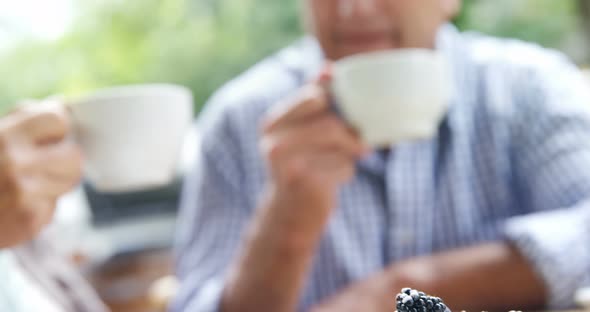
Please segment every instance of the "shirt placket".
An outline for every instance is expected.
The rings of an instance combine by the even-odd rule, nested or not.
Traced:
[[[432,249],[434,192],[434,184],[436,148],[435,142],[431,140],[398,145],[388,161],[386,172],[386,199],[389,221],[387,236],[389,252],[389,263],[418,255],[429,253]]]

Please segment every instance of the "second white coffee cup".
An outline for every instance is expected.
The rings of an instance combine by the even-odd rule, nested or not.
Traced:
[[[191,92],[186,88],[177,85],[159,84],[117,87],[105,89],[71,102],[70,108],[74,127],[75,138],[81,146],[85,156],[85,177],[97,190],[105,192],[126,192],[167,185],[175,178],[179,155],[184,138],[193,118],[193,102]]]

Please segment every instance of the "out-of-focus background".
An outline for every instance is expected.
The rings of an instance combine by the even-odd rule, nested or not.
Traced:
[[[199,109],[214,89],[258,60],[297,38],[302,32],[297,14],[298,5],[296,0],[102,0],[49,0],[4,1],[0,6],[0,111],[4,112],[18,99],[25,97],[42,97],[56,93],[75,94],[103,86],[143,82],[172,82],[189,86],[194,92],[196,105]],[[590,59],[589,34],[590,28],[584,21],[590,2],[586,0],[464,0],[464,11],[455,21],[459,28],[480,31],[501,36],[520,38],[563,50],[581,65],[588,64]]]
[[[185,85],[193,91],[197,113],[215,89],[253,64],[303,35],[298,15],[298,0],[21,0],[1,2],[0,7],[0,115],[5,114],[22,98],[41,98],[56,94],[75,96],[106,86],[151,82],[166,82]],[[171,273],[172,263],[171,248],[178,197],[183,173],[181,168],[177,181],[165,187],[123,194],[103,194],[86,185],[60,202],[55,230],[62,238],[60,246],[80,263],[86,264],[87,275],[114,311],[158,311],[158,295],[172,288],[168,279],[160,280]],[[582,68],[590,64],[590,0],[464,0],[464,9],[454,22],[460,29],[478,31],[498,36],[523,39],[564,51]],[[190,143],[184,158],[190,167]],[[194,137],[188,137],[187,143],[195,142]]]

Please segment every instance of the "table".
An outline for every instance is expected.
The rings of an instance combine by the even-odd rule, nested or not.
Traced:
[[[103,300],[115,312],[163,312],[167,309],[161,298],[154,298],[151,289],[155,282],[164,277],[170,276],[173,271],[172,251],[168,249],[154,249],[128,254],[119,255],[110,259],[105,263],[94,268],[87,270],[86,275],[89,280]]]

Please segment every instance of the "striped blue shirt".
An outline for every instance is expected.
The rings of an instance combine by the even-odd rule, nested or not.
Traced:
[[[510,240],[517,246],[548,285],[550,306],[556,308],[572,306],[575,289],[590,284],[590,98],[583,75],[559,53],[517,41],[497,39],[475,34],[461,34],[451,26],[444,26],[439,33],[437,46],[452,64],[455,94],[449,111],[435,139],[395,145],[389,154],[376,153],[359,162],[356,177],[341,189],[338,207],[327,228],[300,301],[299,310],[304,311],[354,281],[360,280],[394,262],[421,255],[498,240]],[[313,38],[306,38],[258,64],[224,87],[212,98],[199,122],[202,139],[196,164],[185,183],[177,239],[177,272],[182,284],[173,311],[217,311],[227,269],[241,244],[244,230],[256,208],[267,174],[258,146],[258,125],[267,110],[316,75],[324,59],[318,44]]]

